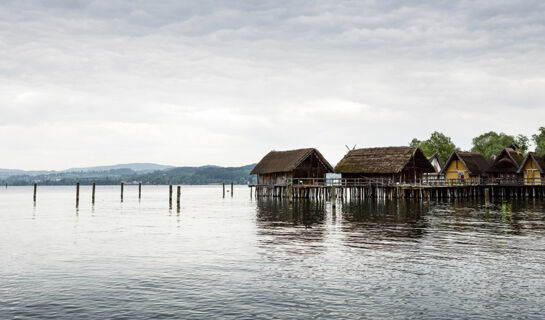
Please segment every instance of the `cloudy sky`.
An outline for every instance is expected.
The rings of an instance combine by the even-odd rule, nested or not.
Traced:
[[[471,138],[489,130],[529,135],[545,124],[545,1],[513,1],[386,1],[293,1],[275,0],[253,1],[211,1],[45,0],[41,1],[3,0],[0,4],[0,168],[51,169],[130,162],[152,162],[176,165],[241,165],[258,161],[267,151],[316,146],[334,164],[345,154],[345,145],[370,146],[405,145],[414,137],[425,138],[436,129],[452,137],[463,150],[471,147]]]

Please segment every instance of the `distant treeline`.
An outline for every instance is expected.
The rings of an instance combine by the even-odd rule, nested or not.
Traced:
[[[30,185],[36,183],[43,185],[73,185],[77,183],[84,185],[95,183],[98,185],[107,185],[118,184],[122,182],[130,184],[141,182],[145,184],[174,184],[195,185],[216,184],[227,183],[242,184],[255,183],[256,177],[249,175],[255,164],[239,167],[220,167],[214,166],[192,167],[180,167],[164,170],[160,170],[149,173],[139,173],[130,169],[119,169],[100,171],[91,171],[51,173],[36,175],[16,175],[0,179],[1,185]]]
[[[487,160],[491,155],[496,155],[504,148],[514,143],[519,147],[520,151],[524,154],[530,150],[530,140],[535,144],[535,152],[541,155],[545,155],[545,127],[540,127],[537,133],[532,135],[531,139],[524,135],[520,134],[515,136],[503,133],[499,133],[492,131],[484,133],[472,139],[472,146],[471,151],[481,153]],[[420,140],[415,138],[409,142],[410,145],[419,147],[424,153],[428,157],[437,152],[444,163],[452,152],[459,149],[453,142],[451,138],[440,132],[434,131],[427,140]]]

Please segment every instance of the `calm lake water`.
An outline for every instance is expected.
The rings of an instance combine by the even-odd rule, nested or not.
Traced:
[[[417,319],[422,318],[545,318],[545,204],[537,200],[500,202],[487,209],[479,202],[370,201],[340,205],[334,211],[329,202],[301,201],[290,205],[281,201],[250,199],[248,187],[236,186],[233,199],[228,193],[222,200],[221,186],[183,187],[180,213],[168,207],[168,186],[143,186],[143,198],[138,200],[136,186],[125,186],[125,200],[120,203],[118,186],[97,186],[96,205],[91,207],[90,187],[82,186],[79,211],[75,207],[75,187],[40,187],[35,207],[32,202],[32,187],[0,187],[0,318],[72,319],[226,318],[240,319],[365,318]]]

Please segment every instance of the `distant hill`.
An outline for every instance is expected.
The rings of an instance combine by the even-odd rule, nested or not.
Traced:
[[[0,179],[16,175],[28,175],[32,176],[37,175],[50,173],[55,171],[44,171],[46,170],[38,171],[29,171],[14,169],[0,169]]]
[[[0,183],[11,185],[29,185],[36,183],[43,185],[73,185],[78,182],[82,184],[89,184],[96,183],[100,185],[117,184],[121,182],[129,183],[160,184],[189,184],[194,185],[228,183],[245,184],[255,182],[255,177],[249,174],[255,164],[239,167],[202,166],[198,167],[176,167],[152,164],[140,164],[136,163],[110,166],[101,166],[85,168],[76,168],[60,171],[40,171],[6,170],[6,175],[0,175]],[[151,168],[159,168],[154,170]]]
[[[101,166],[78,168],[72,168],[62,171],[67,172],[79,172],[100,171],[104,171],[120,169],[128,169],[132,170],[136,172],[150,172],[160,170],[164,170],[174,168],[174,166],[167,165],[163,165],[151,163],[130,163],[128,164],[121,164],[106,166]]]
[[[179,167],[159,172],[155,172],[139,176],[137,180],[141,181],[148,184],[193,184],[191,185],[226,183],[246,184],[255,180],[250,176],[250,172],[256,164],[253,164],[240,167],[223,167],[213,166],[191,167]]]

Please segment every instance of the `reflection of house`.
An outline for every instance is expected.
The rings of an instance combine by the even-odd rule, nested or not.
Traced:
[[[447,160],[441,172],[445,177],[447,183],[450,184],[466,183],[473,184],[479,183],[484,176],[486,176],[486,169],[488,168],[489,164],[485,158],[479,153],[470,152],[454,151]]]
[[[516,180],[520,166],[524,159],[522,154],[514,144],[512,146],[505,148],[500,152],[491,165],[487,170],[489,177],[492,178],[492,182],[499,182],[512,180]]]
[[[537,153],[529,152],[522,162],[520,167],[517,172],[518,174],[522,174],[524,183],[527,185],[542,184],[544,175],[545,165],[545,157],[540,157]]]
[[[343,178],[372,178],[387,179],[396,182],[420,182],[424,173],[433,173],[434,169],[428,160],[420,149],[416,147],[392,147],[370,148],[358,149],[349,151],[337,165],[334,172],[341,173]]]
[[[325,179],[326,173],[334,172],[332,167],[317,149],[311,148],[301,149],[285,151],[270,151],[255,167],[250,174],[258,174],[257,181],[257,185],[267,185],[271,186],[278,185],[285,185],[296,179],[315,178]]]

